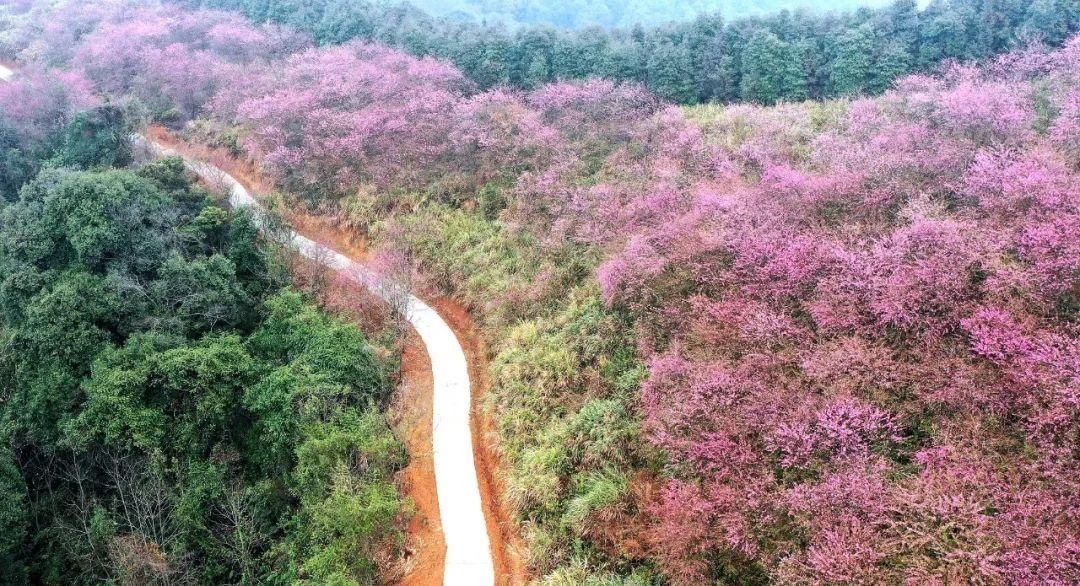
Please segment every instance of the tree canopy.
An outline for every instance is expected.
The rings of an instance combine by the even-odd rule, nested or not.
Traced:
[[[239,10],[258,22],[276,22],[308,31],[318,44],[334,44],[356,39],[383,43],[420,56],[431,56],[451,61],[482,90],[502,86],[529,88],[552,81],[596,77],[615,81],[640,82],[667,99],[681,103],[752,101],[770,103],[883,91],[899,76],[916,71],[926,71],[949,59],[982,59],[1035,42],[1057,47],[1080,26],[1080,4],[1075,0],[934,0],[921,11],[914,0],[858,8],[854,3],[828,3],[844,12],[821,12],[800,8],[791,11],[789,1],[766,13],[768,2],[748,16],[730,2],[662,3],[588,2],[588,8],[557,2],[485,2],[474,0],[432,4],[420,2],[442,16],[433,16],[411,5],[386,4],[361,0],[317,0],[299,3],[283,0],[174,0],[188,5]],[[655,17],[624,21],[617,16],[639,10],[666,14],[664,21],[677,19],[684,13],[694,18],[660,25]],[[575,26],[592,23],[620,25],[615,28],[554,29],[548,23]],[[502,25],[509,15],[530,25],[511,28]],[[766,73],[763,68],[776,58],[783,67]],[[478,14],[481,18],[460,18],[466,14]]]
[[[406,457],[382,414],[390,390],[386,365],[360,330],[325,314],[288,286],[288,279],[272,246],[258,238],[251,216],[218,208],[208,191],[191,182],[180,159],[164,159],[131,169],[127,124],[121,111],[109,105],[79,110],[68,105],[55,110],[60,122],[36,135],[9,133],[4,197],[0,207],[0,569],[6,583],[192,582],[209,583],[369,583],[379,570],[373,560],[398,546],[398,518],[404,505],[391,479]],[[5,110],[0,117],[4,128],[26,127],[26,121]]]

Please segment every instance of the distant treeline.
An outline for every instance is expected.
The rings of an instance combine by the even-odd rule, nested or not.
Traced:
[[[889,4],[889,0],[754,0],[750,2],[741,0],[627,0],[410,0],[413,5],[434,15],[478,22],[501,22],[513,26],[528,26],[544,24],[565,28],[579,28],[592,25],[611,27],[629,27],[636,24],[653,25],[675,21],[686,21],[704,13],[719,12],[731,18],[767,15],[785,9],[807,8],[822,10],[851,10],[864,6],[880,7]]]
[[[649,28],[560,30],[547,27],[522,28],[512,32],[499,25],[486,25],[435,18],[411,6],[375,4],[360,0],[173,0],[182,4],[241,11],[255,20],[287,24],[310,32],[319,44],[334,44],[356,39],[376,41],[414,53],[451,60],[482,89],[503,85],[529,89],[554,80],[595,77],[641,82],[662,97],[680,103],[751,101],[769,103],[884,91],[897,76],[934,67],[946,59],[982,59],[1034,41],[1057,46],[1079,27],[1080,0],[935,0],[921,11],[914,0],[899,0],[890,6],[841,14],[786,10],[765,18],[745,18],[727,22],[718,14],[703,15],[691,21]]]

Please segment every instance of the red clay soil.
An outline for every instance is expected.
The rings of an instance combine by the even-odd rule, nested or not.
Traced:
[[[246,187],[253,192],[266,193],[273,191],[272,182],[260,178],[253,161],[239,159],[221,148],[212,148],[205,145],[193,144],[180,140],[169,129],[157,124],[148,126],[144,132],[145,136],[185,154],[212,163],[222,170],[232,175]]]
[[[429,357],[415,332],[411,331],[403,359],[403,404],[395,416],[402,421],[402,429],[411,457],[410,465],[405,471],[403,487],[407,495],[417,504],[417,514],[408,527],[409,540],[413,545],[407,548],[405,573],[399,584],[406,586],[437,586],[443,584],[442,570],[445,556],[445,545],[441,528],[431,449],[433,382]],[[514,517],[502,497],[498,481],[502,468],[495,445],[494,422],[483,416],[480,404],[489,387],[489,352],[471,315],[461,304],[445,296],[425,295],[425,301],[435,308],[454,332],[467,357],[472,391],[472,425],[474,457],[491,547],[497,586],[521,586],[529,582],[523,553],[525,549],[515,529]],[[298,216],[320,227],[319,239],[340,250],[355,245],[356,239],[325,219],[303,214]],[[362,247],[354,258],[360,261],[367,257],[367,249]]]
[[[446,547],[441,527],[434,472],[431,437],[433,381],[429,357],[415,332],[411,331],[403,355],[401,401],[393,418],[398,422],[410,455],[410,464],[401,474],[402,490],[415,503],[416,513],[409,523],[403,573],[399,583],[404,586],[441,586]],[[495,446],[494,422],[481,415],[480,401],[489,388],[489,353],[471,315],[462,305],[447,297],[436,296],[425,298],[453,329],[468,358],[473,397],[472,422],[474,457],[492,551],[497,586],[520,586],[529,581],[524,559],[524,547],[515,529],[514,518],[501,495],[499,480],[502,469]],[[272,183],[260,175],[254,161],[237,159],[224,150],[181,142],[164,127],[152,126],[145,132],[148,136],[179,151],[211,162],[232,175],[256,196],[273,191]],[[295,229],[316,241],[326,243],[360,262],[369,258],[366,240],[335,225],[331,219],[293,210],[285,210],[285,217]]]
[[[458,302],[446,297],[437,297],[429,302],[453,329],[467,357],[472,391],[472,416],[471,427],[473,439],[474,460],[477,467],[479,485],[491,545],[497,586],[518,586],[528,583],[528,575],[525,563],[524,546],[517,532],[513,513],[501,495],[500,476],[503,470],[495,444],[495,426],[490,417],[484,417],[480,402],[489,389],[489,351],[480,332],[468,310]]]
[[[443,584],[443,569],[446,551],[437,496],[432,448],[432,421],[433,379],[430,359],[418,335],[410,330],[402,359],[402,377],[400,396],[394,419],[410,455],[409,464],[399,477],[402,490],[413,502],[416,508],[408,526],[402,577],[399,583],[403,586],[433,586]]]
[[[239,159],[222,148],[211,148],[204,145],[194,145],[180,140],[167,129],[159,125],[148,126],[145,134],[157,141],[190,156],[196,157],[214,164],[234,177],[257,199],[275,191],[273,183],[259,173],[256,163],[249,159]],[[335,249],[358,261],[365,261],[369,259],[367,241],[364,236],[347,234],[338,228],[331,218],[311,214],[305,211],[290,208],[281,211],[284,218],[294,229],[315,241],[320,243],[333,244]]]

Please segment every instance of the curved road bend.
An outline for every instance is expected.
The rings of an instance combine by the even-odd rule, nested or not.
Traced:
[[[433,450],[436,484],[442,528],[447,546],[444,571],[444,586],[479,586],[494,583],[494,572],[488,533],[482,507],[473,450],[470,418],[471,404],[471,389],[466,356],[454,332],[435,310],[415,296],[396,289],[394,284],[381,281],[371,270],[336,251],[328,249],[291,230],[286,238],[289,244],[302,255],[342,273],[397,307],[404,304],[403,313],[419,335],[431,360],[433,376]],[[261,208],[255,199],[235,178],[210,164],[192,159],[158,143],[135,135],[134,140],[160,155],[180,155],[190,169],[205,180],[223,182],[230,191],[229,203],[235,208],[248,207],[258,212]],[[403,293],[409,297],[401,304]]]
[[[286,243],[303,255],[342,273],[396,306],[404,305],[403,312],[420,337],[431,360],[433,375],[433,452],[437,492],[442,527],[447,547],[444,571],[444,586],[481,586],[494,584],[494,572],[489,539],[481,501],[473,450],[470,418],[471,404],[471,388],[465,354],[453,331],[434,309],[411,294],[401,304],[403,292],[382,281],[369,269],[338,252],[320,246],[310,239],[290,230]],[[133,141],[160,155],[180,155],[190,169],[205,180],[224,183],[229,189],[231,206],[252,208],[258,214],[262,208],[247,190],[234,177],[207,163],[190,158],[142,136],[134,135]],[[0,64],[0,81],[10,81],[15,72]]]

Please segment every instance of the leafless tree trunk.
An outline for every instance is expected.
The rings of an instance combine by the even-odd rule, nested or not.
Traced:
[[[99,528],[94,527],[95,510],[102,504],[91,495],[94,491],[91,473],[92,465],[85,462],[83,457],[72,453],[69,462],[65,462],[56,474],[76,489],[70,506],[71,516],[57,516],[54,529],[61,534],[67,535],[68,539],[61,539],[57,541],[68,551],[68,558],[81,561],[79,567],[88,568],[89,575],[84,577],[96,582],[107,582],[111,576],[109,570],[109,553],[98,538]],[[87,546],[87,548],[73,547],[77,544]]]
[[[382,298],[388,303],[392,311],[392,321],[397,349],[402,350],[411,327],[410,322],[413,309],[413,295],[416,271],[411,254],[404,248],[395,247],[391,250],[380,253],[376,262],[376,271]]]
[[[222,535],[221,541],[223,548],[232,553],[231,557],[238,566],[240,577],[238,584],[245,586],[255,584],[258,574],[258,551],[263,547],[264,537],[260,532],[252,512],[252,502],[249,493],[244,490],[242,486],[236,485],[229,490],[225,498],[216,508],[217,516],[221,519],[217,533]]]
[[[117,499],[119,521],[118,534],[109,542],[109,556],[123,584],[160,584],[164,586],[188,584],[194,582],[193,569],[190,557],[182,548],[183,532],[173,520],[168,488],[159,476],[148,469],[145,463],[127,456],[109,457],[106,467],[108,481]]]

